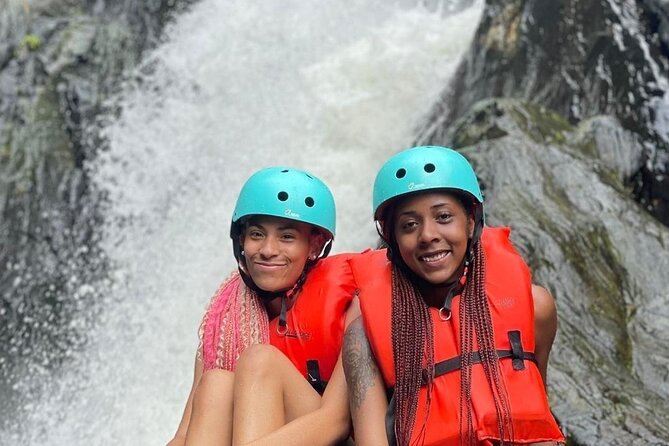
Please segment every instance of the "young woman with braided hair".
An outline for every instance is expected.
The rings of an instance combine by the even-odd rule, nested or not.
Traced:
[[[357,445],[552,445],[565,442],[549,408],[544,386],[548,356],[556,331],[555,302],[545,289],[532,285],[529,270],[508,239],[509,229],[483,227],[483,201],[476,176],[466,158],[451,149],[431,146],[411,148],[388,159],[377,175],[374,186],[374,217],[387,249],[371,251],[349,260],[358,287],[362,316],[350,324],[344,339],[343,358]]]
[[[327,257],[335,232],[335,205],[331,192],[323,182],[307,172],[291,168],[275,167],[260,170],[248,179],[239,194],[230,229],[234,255],[238,262],[238,272],[233,273],[216,292],[203,318],[193,384],[179,428],[169,446],[192,445],[259,445],[263,444],[330,445],[347,438],[351,429],[346,386],[340,355],[344,329],[360,312],[354,299],[355,287],[346,254]]]

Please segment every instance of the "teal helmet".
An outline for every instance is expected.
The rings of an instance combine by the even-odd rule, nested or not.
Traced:
[[[336,215],[334,198],[330,190],[320,179],[305,171],[297,169],[284,167],[269,167],[258,171],[251,176],[243,186],[239,194],[233,214],[230,233],[231,237],[236,238],[241,232],[239,226],[240,220],[244,217],[254,215],[262,215],[278,217],[307,223],[322,229],[330,240],[334,240],[336,221]]]
[[[421,146],[405,150],[391,157],[381,168],[376,177],[373,192],[373,210],[378,232],[387,245],[387,258],[400,268],[409,280],[418,285],[423,284],[431,287],[435,286],[414,272],[403,259],[392,231],[392,223],[386,226],[384,220],[388,205],[397,199],[416,193],[434,190],[441,190],[463,196],[471,204],[475,222],[474,233],[469,240],[464,261],[466,265],[474,259],[474,248],[479,241],[483,228],[483,200],[478,181],[472,167],[465,157],[452,149],[438,146]],[[460,280],[436,285],[444,290],[445,300],[438,313],[443,320],[451,319],[451,298],[461,291],[462,284]],[[469,270],[465,269],[465,277]]]
[[[290,295],[300,289],[310,268],[320,259],[328,255],[335,235],[336,216],[334,198],[328,187],[319,179],[306,171],[284,167],[269,167],[258,171],[248,178],[240,191],[233,214],[230,230],[233,246],[233,251],[242,278],[248,287],[256,291],[263,300],[271,300],[277,297]],[[254,215],[272,216],[306,223],[320,229],[326,237],[320,256],[315,259],[309,259],[295,285],[289,290],[268,291],[260,289],[254,282],[246,270],[246,262],[244,255],[241,236],[243,228],[242,221],[245,217]],[[279,324],[285,326],[285,307],[282,303],[282,310]]]
[[[437,189],[450,189],[466,193],[473,198],[475,202],[481,205],[480,219],[482,224],[482,209],[483,199],[477,178],[471,165],[465,157],[453,149],[437,146],[421,146],[411,148],[398,153],[389,159],[380,169],[375,179],[373,191],[373,207],[374,219],[379,223],[383,218],[383,213],[389,203],[400,197],[419,192]]]

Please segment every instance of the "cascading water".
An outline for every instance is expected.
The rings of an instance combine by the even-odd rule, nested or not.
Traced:
[[[330,184],[338,205],[338,231],[333,252],[364,249],[375,244],[376,234],[371,219],[371,186],[375,172],[390,154],[412,143],[413,132],[450,78],[478,23],[483,5],[454,1],[428,5],[408,1],[360,0],[346,4],[289,0],[278,2],[203,0],[168,29],[168,40],[151,55],[119,100],[122,113],[104,128],[111,147],[90,168],[97,185],[109,194],[109,206],[103,246],[113,265],[112,283],[101,302],[101,319],[88,349],[55,378],[50,398],[31,404],[32,415],[20,424],[23,428],[3,436],[11,444],[165,444],[176,429],[191,382],[199,319],[211,294],[234,267],[227,231],[235,198],[244,179],[263,165],[285,165],[308,169]]]

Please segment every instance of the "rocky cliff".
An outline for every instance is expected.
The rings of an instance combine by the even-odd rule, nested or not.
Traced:
[[[666,173],[669,160],[669,1],[569,0],[551,2],[531,0],[488,0],[480,26],[457,74],[417,134],[416,142],[448,145],[461,149],[474,163],[484,186],[488,224],[512,226],[512,238],[533,268],[535,281],[549,288],[558,301],[560,327],[548,371],[552,406],[572,445],[657,445],[669,443],[669,316],[665,275],[669,268],[669,185]],[[96,319],[91,299],[101,299],[106,287],[107,260],[97,245],[102,194],[91,187],[85,166],[105,144],[98,120],[116,112],[112,98],[128,72],[157,41],[171,14],[188,5],[189,0],[105,1],[46,0],[41,2],[8,0],[0,8],[0,383],[0,421],[16,419],[3,416],[39,396],[40,382],[86,343],[86,333]],[[35,378],[18,381],[18,373]]]
[[[572,445],[660,445],[669,444],[669,387],[666,376],[669,365],[669,348],[666,273],[669,269],[667,156],[669,136],[667,132],[669,45],[668,33],[669,2],[565,1],[558,2],[489,0],[480,27],[452,85],[447,88],[418,136],[418,142],[450,145],[461,149],[474,162],[484,186],[489,224],[512,226],[512,237],[533,268],[535,281],[548,287],[557,299],[560,325],[549,368],[549,388],[553,408]]]

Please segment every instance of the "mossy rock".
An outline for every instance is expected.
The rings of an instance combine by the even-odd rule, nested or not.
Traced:
[[[42,38],[35,34],[28,34],[23,37],[21,41],[20,46],[29,50],[30,51],[37,51],[42,45]]]

